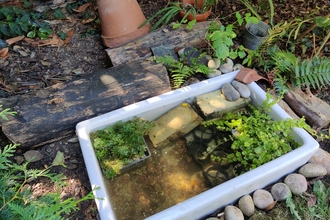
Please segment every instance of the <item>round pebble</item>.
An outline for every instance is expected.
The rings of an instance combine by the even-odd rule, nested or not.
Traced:
[[[245,195],[239,199],[238,206],[240,210],[241,210],[244,215],[249,217],[253,215],[255,211],[255,208],[253,200],[251,196],[249,195]]]
[[[211,73],[207,74],[206,75],[207,78],[211,78],[222,75],[221,71],[219,70],[215,70]]]
[[[208,67],[212,69],[217,69],[216,64],[213,59],[212,59],[208,61]]]
[[[244,220],[244,216],[241,210],[238,208],[234,206],[228,205],[230,206],[226,206],[224,212],[224,216],[226,220]]]
[[[223,94],[226,99],[226,100],[231,101],[235,101],[239,99],[240,98],[240,94],[230,83],[226,83],[222,86],[221,90]]]
[[[274,202],[274,200],[271,194],[267,191],[262,189],[257,189],[253,194],[253,201],[255,206],[260,209],[265,209]]]
[[[222,73],[228,73],[233,71],[233,66],[232,65],[228,63],[225,63],[219,66],[221,67],[219,68]]]
[[[271,189],[271,194],[275,200],[280,201],[282,201],[292,196],[292,194],[289,188],[286,184],[282,183],[277,183],[273,185]]]
[[[247,85],[246,85],[243,83],[239,82],[235,80],[233,80],[231,84],[232,84],[235,89],[239,92],[241,97],[244,98],[249,98],[251,94],[251,92]]]
[[[233,66],[233,70],[240,70],[244,68],[244,66],[240,64],[236,64]]]
[[[294,173],[293,174],[289,174],[284,180],[284,182],[290,189],[293,194],[298,195],[306,191],[307,189],[307,181],[305,177],[303,175]]]
[[[299,169],[299,173],[306,177],[307,178],[312,178],[321,176],[325,176],[327,173],[327,171],[325,167],[319,164],[313,163],[307,163]]]

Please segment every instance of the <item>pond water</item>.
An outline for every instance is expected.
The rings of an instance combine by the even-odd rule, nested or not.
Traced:
[[[199,194],[233,177],[231,166],[225,163],[223,160],[214,162],[211,159],[211,155],[202,155],[203,158],[199,158],[198,151],[203,150],[205,146],[211,146],[213,143],[214,134],[200,126],[181,139],[173,141],[167,141],[158,145],[157,147],[152,146],[151,142],[146,137],[146,141],[151,152],[151,157],[145,160],[142,165],[128,173],[120,175],[111,180],[106,180],[107,189],[110,196],[111,203],[118,219],[120,220],[129,219],[143,219]],[[222,155],[224,151],[217,149],[216,154]]]

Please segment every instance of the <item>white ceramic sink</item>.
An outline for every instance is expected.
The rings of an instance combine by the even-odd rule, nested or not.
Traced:
[[[293,134],[295,138],[302,146],[274,160],[255,169],[208,190],[185,201],[147,218],[149,220],[198,219],[213,212],[218,208],[234,202],[239,198],[245,194],[249,194],[255,190],[262,188],[279,179],[285,175],[292,172],[308,161],[318,148],[319,144],[303,129],[295,128]],[[102,189],[94,191],[95,196],[104,200],[95,199],[101,220],[105,220],[116,219],[109,197],[106,190],[101,171],[88,134],[96,130],[102,129],[121,120],[126,121],[136,116],[144,118],[151,121],[159,117],[174,107],[185,101],[191,103],[196,96],[216,90],[220,88],[224,83],[232,82],[238,71],[226,74],[207,80],[136,103],[105,114],[79,123],[76,127],[76,131],[78,136],[91,184],[93,189],[98,185]],[[248,85],[252,93],[251,97],[254,104],[261,104],[266,98],[264,91],[255,82]],[[280,106],[274,105],[270,114],[275,120],[284,119],[290,117]]]

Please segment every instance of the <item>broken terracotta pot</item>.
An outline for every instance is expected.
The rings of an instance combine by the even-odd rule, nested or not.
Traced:
[[[146,19],[139,5],[136,0],[97,0],[98,10],[100,18],[102,33],[102,38],[103,44],[107,47],[112,48],[117,47],[125,43],[147,34],[150,30],[151,27],[149,23],[140,28],[138,28]]]
[[[266,80],[267,82],[269,81],[265,78],[259,75],[256,71],[256,70],[248,68],[242,68],[238,73],[235,78],[236,80],[242,82],[246,84],[250,84],[251,83],[259,80],[262,79]]]

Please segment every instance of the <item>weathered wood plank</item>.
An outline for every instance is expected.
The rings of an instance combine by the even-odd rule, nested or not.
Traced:
[[[205,35],[211,21],[204,22],[197,22],[192,30],[186,30],[183,24],[179,29],[165,28],[161,28],[142,37],[138,39],[128,43],[120,47],[116,48],[107,49],[106,51],[111,60],[113,65],[116,66],[120,64],[127,63],[136,60],[145,59],[152,56],[151,48],[156,46],[163,45],[170,45],[172,49],[185,47],[188,46],[196,46],[206,44],[205,40]],[[217,21],[219,24],[221,22]]]
[[[319,130],[329,125],[330,121],[330,110],[329,112],[330,107],[327,103],[310,93],[308,95],[300,90],[295,91],[291,91],[286,95],[284,97],[285,102],[289,105],[294,112],[300,117],[304,116],[306,118],[306,122],[314,129]]]
[[[62,137],[73,133],[77,123],[87,119],[122,107],[169,91],[171,90],[166,68],[162,65],[146,61],[137,61],[131,63],[115,67],[90,75],[83,76],[80,79],[58,84],[35,93],[31,93],[0,100],[0,104],[5,108],[10,108],[18,112],[17,116],[10,117],[9,121],[0,120],[3,132],[12,142],[20,144],[23,147],[35,147],[55,140]]]

